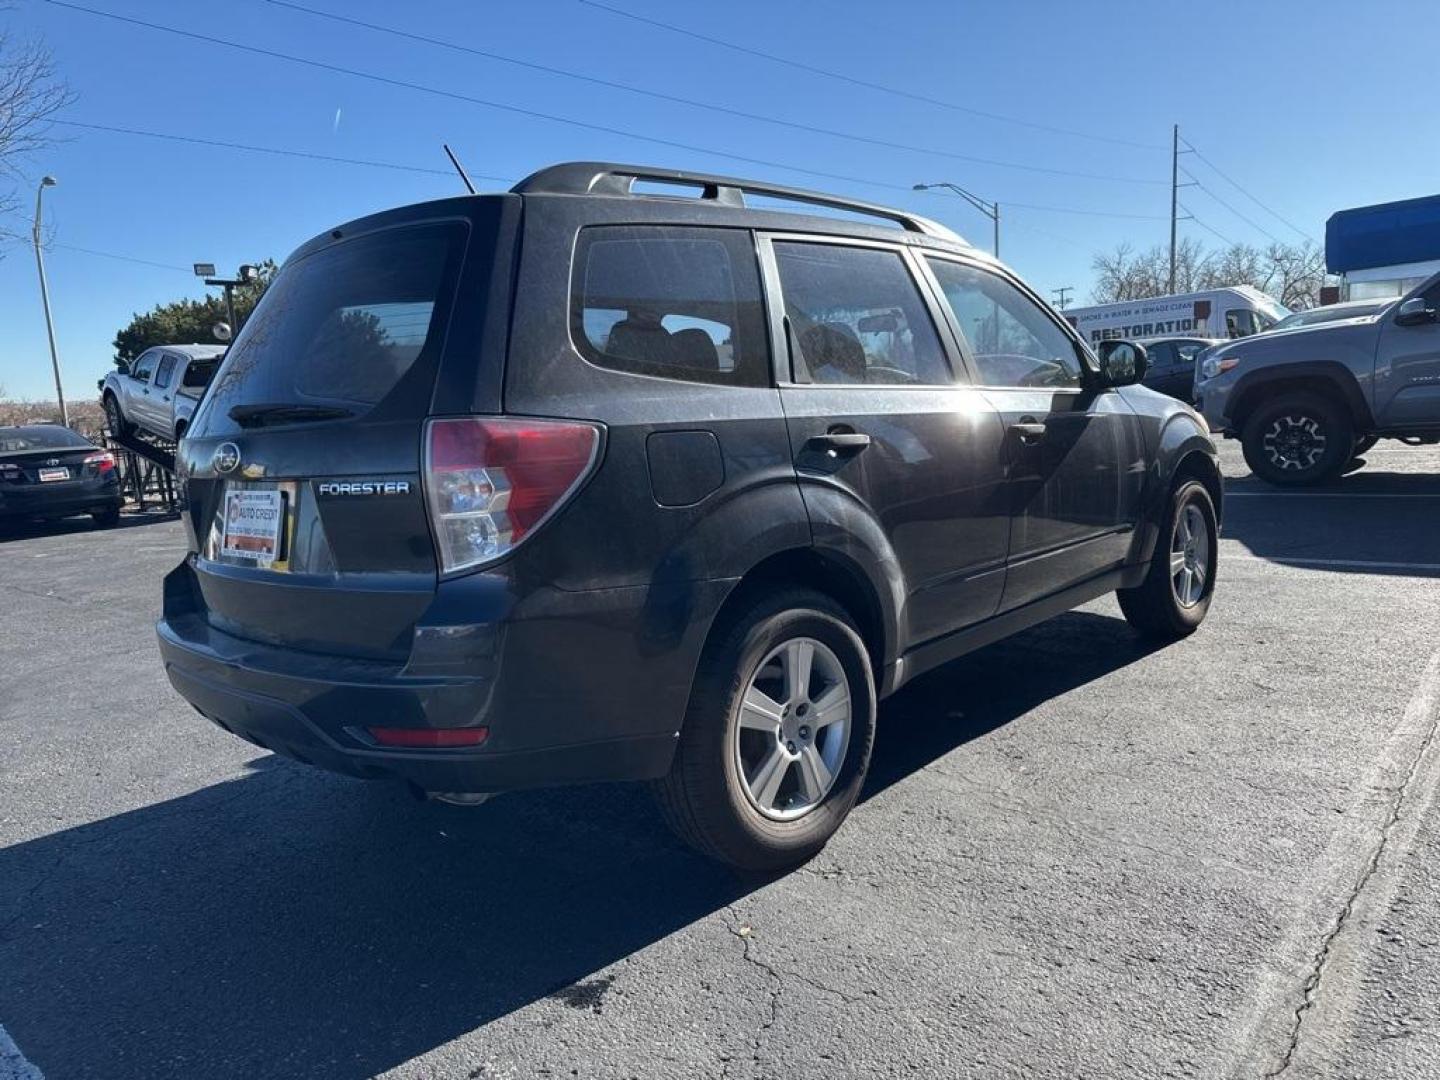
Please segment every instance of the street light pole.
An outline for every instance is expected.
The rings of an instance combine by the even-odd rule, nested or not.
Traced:
[[[938,182],[929,184],[914,184],[913,190],[921,191],[939,188],[944,188],[964,199],[983,214],[991,219],[993,224],[993,253],[998,259],[1000,242],[1000,226],[1001,214],[998,202],[981,198],[955,184],[948,182]]]
[[[44,189],[57,183],[54,177],[48,175],[43,177],[38,188],[32,234],[36,258],[56,391],[62,423],[68,426],[68,412],[63,390],[57,349],[48,292],[48,286],[42,253],[42,200]]]

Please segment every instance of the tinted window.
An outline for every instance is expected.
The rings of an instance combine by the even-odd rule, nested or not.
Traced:
[[[891,250],[777,240],[774,247],[789,328],[795,380],[822,383],[948,385],[954,380],[933,323],[901,254]]]
[[[1146,346],[1149,369],[1157,371],[1168,369],[1176,363],[1175,344],[1168,342],[1157,342]]]
[[[739,230],[649,227],[594,227],[581,231],[572,284],[572,337],[583,355],[596,365],[634,373],[691,381],[768,386],[770,378],[757,266],[750,234]]]
[[[1041,306],[999,275],[960,263],[931,259],[930,264],[972,353],[980,378],[985,385],[1003,387],[1064,387],[1080,385],[1082,370],[1076,345]]]
[[[145,353],[137,360],[131,372],[133,377],[141,381],[148,381],[155,368],[159,356],[158,352],[152,350]]]
[[[217,434],[235,427],[227,412],[237,405],[275,404],[338,407],[359,415],[394,394],[415,409],[423,409],[428,399],[444,329],[442,309],[455,273],[465,232],[459,225],[418,225],[359,236],[286,263],[226,354],[197,423],[197,430]]]
[[[33,451],[90,448],[93,444],[73,431],[60,425],[36,425],[32,426],[0,428],[0,454],[21,453]]]
[[[1205,349],[1206,345],[1201,342],[1177,342],[1174,347],[1179,355],[1179,363],[1184,367],[1192,367],[1199,353]]]
[[[165,354],[160,361],[154,379],[154,385],[158,388],[165,388],[169,386],[176,359],[173,355]]]

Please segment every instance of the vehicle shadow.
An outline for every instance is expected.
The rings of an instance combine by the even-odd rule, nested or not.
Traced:
[[[1240,542],[1253,555],[1273,562],[1333,572],[1384,574],[1393,576],[1440,577],[1440,551],[1435,542],[1436,525],[1440,518],[1440,475],[1391,472],[1360,472],[1326,485],[1294,492],[1277,489],[1253,478],[1227,482],[1222,537]]]
[[[164,522],[178,521],[180,516],[177,512],[156,509],[140,511],[129,510],[122,512],[119,522],[112,526],[98,527],[88,515],[49,520],[30,520],[0,523],[0,544],[13,541],[37,538],[133,529]]]
[[[249,776],[0,850],[0,1021],[39,1068],[55,1077],[371,1076],[546,997],[573,1008],[601,1009],[606,985],[596,972],[690,924],[713,916],[767,882],[737,876],[690,853],[668,835],[637,785],[509,794],[476,811],[417,804],[395,787],[347,781],[266,755],[251,762]],[[1042,702],[1133,662],[1146,652],[1120,620],[1078,611],[950,665],[913,684],[883,707],[867,798]],[[849,827],[864,828],[863,805]]]

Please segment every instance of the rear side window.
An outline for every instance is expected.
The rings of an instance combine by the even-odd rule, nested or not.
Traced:
[[[892,250],[776,240],[774,249],[784,300],[796,380],[838,384],[948,385],[955,382],[933,323],[901,254]]]
[[[579,236],[572,282],[571,334],[582,355],[595,365],[627,372],[688,381],[751,386],[769,385],[771,381],[756,257],[751,236],[744,230],[624,226],[600,226],[583,229]]]
[[[237,428],[229,412],[236,407],[270,405],[330,408],[340,415],[360,415],[383,402],[393,402],[397,411],[422,413],[427,407],[465,234],[463,225],[430,224],[397,228],[342,241],[285,264],[227,353],[209,394],[196,430],[215,436]]]
[[[154,385],[158,388],[165,388],[169,386],[176,360],[172,354],[165,354],[158,365],[154,379]]]

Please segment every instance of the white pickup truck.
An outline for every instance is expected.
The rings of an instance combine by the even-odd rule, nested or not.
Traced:
[[[200,398],[219,364],[226,347],[222,345],[189,344],[156,346],[143,353],[132,363],[109,373],[101,384],[102,402],[111,431],[118,435],[127,435],[138,429],[161,438],[179,440],[188,425]]]

